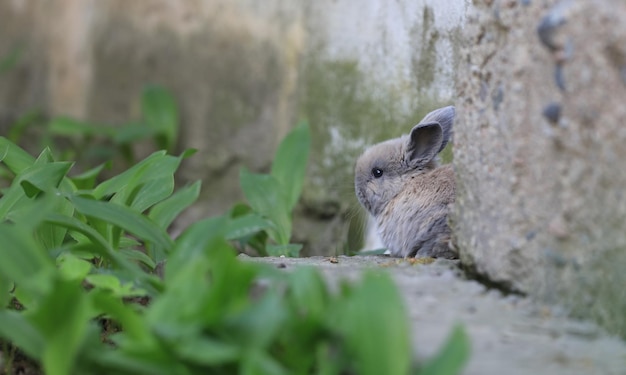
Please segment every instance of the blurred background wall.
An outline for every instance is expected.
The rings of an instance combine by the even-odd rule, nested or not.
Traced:
[[[237,185],[240,166],[267,172],[277,143],[300,118],[307,118],[312,129],[313,145],[307,182],[295,220],[294,241],[305,243],[304,254],[331,254],[360,246],[357,239],[348,240],[349,221],[357,207],[352,188],[352,162],[366,145],[404,133],[435,106],[453,103],[455,70],[459,57],[459,42],[468,1],[406,0],[395,1],[323,0],[243,0],[183,1],[167,0],[135,1],[109,0],[4,0],[0,2],[0,58],[14,56],[12,67],[0,74],[0,129],[4,134],[29,118],[25,114],[36,113],[42,125],[55,116],[67,116],[83,121],[121,126],[141,116],[140,95],[146,84],[158,84],[171,91],[180,110],[180,129],[176,149],[195,148],[200,151],[185,162],[179,175],[180,183],[203,179],[202,200],[188,212],[179,226],[208,215],[223,213],[242,196]],[[150,146],[144,146],[143,153],[150,152]]]

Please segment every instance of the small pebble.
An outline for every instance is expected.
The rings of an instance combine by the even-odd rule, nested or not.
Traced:
[[[553,124],[557,124],[559,120],[561,113],[561,107],[560,103],[554,102],[551,103],[545,106],[542,113],[545,118]]]

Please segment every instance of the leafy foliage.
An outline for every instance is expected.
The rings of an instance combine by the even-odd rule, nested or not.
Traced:
[[[179,129],[179,113],[178,106],[171,92],[164,87],[150,84],[144,88],[139,99],[141,110],[141,117],[133,121],[118,124],[108,123],[97,123],[78,120],[67,116],[60,116],[48,119],[38,110],[29,111],[8,125],[7,139],[17,144],[33,146],[33,142],[39,143],[37,149],[54,145],[55,151],[60,158],[80,160],[91,165],[110,160],[121,155],[121,161],[131,164],[135,162],[135,144],[152,145],[153,149],[162,149],[171,152],[175,151]],[[0,76],[6,70],[15,65],[21,50],[16,49],[13,53],[0,61]],[[4,170],[0,169],[0,178],[8,173]]]
[[[300,244],[289,244],[292,228],[292,212],[300,196],[303,184],[310,147],[310,132],[306,122],[301,122],[296,128],[289,133],[279,146],[269,174],[253,174],[244,169],[240,173],[240,181],[243,192],[250,205],[251,209],[238,207],[238,211],[242,211],[247,215],[240,218],[240,220],[256,221],[257,226],[266,233],[255,242],[250,242],[261,255],[277,256],[282,255],[297,256],[301,248]],[[266,243],[267,236],[274,243]],[[236,217],[239,212],[234,212]]]
[[[158,151],[124,172],[98,184],[96,180],[100,167],[70,178],[68,174],[74,163],[56,161],[47,148],[36,159],[5,138],[0,137],[0,159],[12,176],[11,184],[1,193],[0,206],[0,337],[39,364],[47,375],[80,374],[348,374],[404,374],[411,373],[445,375],[457,374],[467,355],[467,339],[459,329],[436,358],[420,367],[412,361],[408,322],[402,300],[388,274],[367,272],[360,283],[343,283],[337,293],[330,292],[317,270],[302,268],[288,274],[268,265],[238,260],[233,245],[244,245],[259,249],[261,253],[293,253],[296,247],[288,242],[291,235],[291,213],[301,190],[308,149],[308,128],[304,125],[297,127],[281,145],[269,176],[242,172],[241,185],[250,205],[238,204],[228,214],[195,222],[173,241],[166,232],[176,215],[194,202],[200,191],[200,182],[175,190],[173,175],[187,152],[175,157]]]

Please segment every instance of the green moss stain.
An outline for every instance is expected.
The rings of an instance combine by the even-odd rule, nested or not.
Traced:
[[[413,60],[413,70],[416,76],[418,84],[421,89],[425,89],[432,85],[435,79],[435,75],[437,68],[437,62],[436,47],[441,35],[434,27],[434,12],[432,8],[425,6],[423,12],[421,28],[419,38],[420,44],[417,48],[418,55]]]
[[[626,340],[626,288],[626,273],[623,269],[626,265],[626,249],[614,249],[594,256],[582,263],[573,260],[561,268],[556,278],[548,279],[553,284],[547,287],[554,292],[548,299],[552,302],[557,302],[570,308],[573,316],[584,319],[589,318],[594,320],[600,325],[606,328],[610,333],[619,335]]]

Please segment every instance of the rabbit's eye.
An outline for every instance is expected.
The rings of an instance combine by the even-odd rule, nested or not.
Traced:
[[[383,170],[379,168],[373,168],[371,172],[374,177],[374,178],[378,178],[382,177],[383,173]]]

